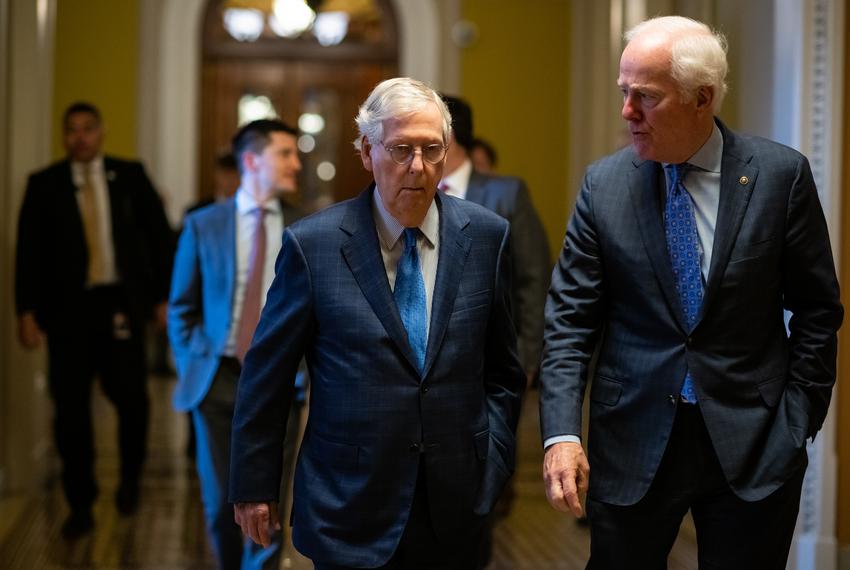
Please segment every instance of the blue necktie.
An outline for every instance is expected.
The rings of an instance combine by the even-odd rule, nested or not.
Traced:
[[[416,244],[419,230],[415,228],[405,228],[404,233],[404,250],[398,262],[394,292],[394,297],[403,323],[407,332],[409,344],[416,358],[420,372],[424,366],[427,341],[427,322],[426,295],[423,277],[420,269],[419,260]]]
[[[693,328],[699,314],[703,298],[703,288],[701,268],[701,253],[692,200],[682,181],[687,169],[686,164],[678,165],[670,165],[668,193],[665,211],[665,230],[667,245],[679,297],[683,307],[689,331]],[[681,395],[684,401],[696,404],[697,398],[689,370],[682,385]]]

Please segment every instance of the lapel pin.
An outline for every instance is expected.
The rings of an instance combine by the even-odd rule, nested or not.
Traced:
[[[747,185],[749,182],[749,178],[746,176],[741,176],[739,179],[739,184],[743,185]]]

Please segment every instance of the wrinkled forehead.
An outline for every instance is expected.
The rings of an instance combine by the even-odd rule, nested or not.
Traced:
[[[397,142],[399,138],[406,142],[439,142],[443,140],[443,127],[442,116],[435,104],[431,103],[418,110],[401,114],[386,119],[382,122],[384,142]]]

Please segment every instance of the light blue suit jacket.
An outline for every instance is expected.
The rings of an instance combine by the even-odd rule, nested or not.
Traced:
[[[188,411],[197,408],[209,390],[226,345],[231,324],[236,272],[236,201],[231,198],[225,202],[210,205],[188,215],[180,238],[174,266],[168,311],[168,332],[175,358],[178,376],[178,383],[173,396],[173,406],[180,411]],[[284,227],[299,218],[299,212],[289,206],[283,205]],[[281,239],[272,235],[269,239]]]

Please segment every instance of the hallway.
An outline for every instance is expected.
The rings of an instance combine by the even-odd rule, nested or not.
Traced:
[[[94,408],[98,422],[97,441],[100,496],[95,506],[96,531],[89,537],[69,544],[60,537],[60,526],[68,512],[57,484],[52,486],[39,498],[0,501],[0,568],[6,570],[115,569],[188,570],[214,569],[214,562],[207,546],[197,480],[193,465],[184,455],[187,425],[184,417],[173,412],[169,402],[174,379],[152,377],[149,383],[152,405],[149,460],[146,469],[139,512],[133,518],[121,518],[115,509],[113,497],[118,481],[118,456],[114,439],[114,411],[96,389]],[[489,570],[570,570],[583,568],[588,555],[589,532],[572,519],[551,509],[545,499],[540,475],[542,455],[539,440],[536,390],[526,397],[519,435],[520,442],[516,485],[517,499],[511,514],[496,527],[493,558]],[[692,531],[686,523],[669,560],[669,569],[676,570],[696,568],[696,547]],[[283,568],[308,569],[313,565],[288,546],[283,563]]]

